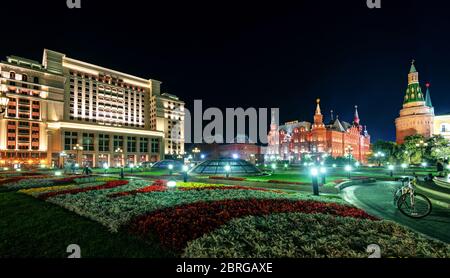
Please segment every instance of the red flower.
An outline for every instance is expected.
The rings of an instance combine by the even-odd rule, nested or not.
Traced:
[[[167,190],[166,183],[168,182],[164,180],[155,180],[152,185],[142,188],[134,190],[124,192],[120,192],[108,195],[108,197],[113,198],[131,195],[135,195],[140,193],[155,192],[162,192]]]
[[[243,186],[206,186],[202,187],[182,187],[178,189],[183,191],[198,190],[248,190],[261,191],[268,192],[281,193],[285,193],[285,192],[278,190],[273,190],[262,188],[251,187]]]
[[[142,237],[149,236],[150,233],[156,235],[164,246],[177,250],[182,250],[188,242],[216,229],[225,224],[232,219],[252,215],[265,215],[273,213],[285,213],[289,212],[333,214],[337,216],[376,220],[376,218],[357,208],[331,203],[324,203],[312,201],[295,201],[283,199],[248,199],[244,200],[226,200],[210,202],[200,202],[163,209],[144,215],[138,217],[131,221],[128,229],[132,233]]]
[[[105,185],[87,187],[83,188],[80,188],[65,190],[53,192],[49,192],[39,195],[39,198],[44,200],[53,197],[60,195],[71,194],[75,194],[96,190],[110,189],[128,184],[128,180],[116,180],[114,181],[109,181],[104,184]]]

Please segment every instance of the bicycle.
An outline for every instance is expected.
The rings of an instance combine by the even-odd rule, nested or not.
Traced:
[[[432,207],[431,201],[424,195],[416,192],[413,183],[408,178],[408,183],[404,186],[401,187],[394,192],[394,203],[400,211],[406,216],[417,219],[425,217],[431,213]]]

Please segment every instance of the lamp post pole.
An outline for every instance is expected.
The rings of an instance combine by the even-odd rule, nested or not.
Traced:
[[[422,140],[420,142],[416,144],[416,147],[420,147],[421,153],[421,158],[423,162],[424,160],[424,150],[428,145],[428,143],[427,143]]]
[[[346,147],[346,151],[348,156],[348,164],[351,165],[351,161],[353,149],[353,147],[349,145],[349,146]]]
[[[192,150],[192,152],[194,155],[194,161],[197,161],[197,158],[198,154],[202,151],[196,147]]]
[[[77,159],[77,163],[82,166],[83,166],[82,163],[81,157],[80,154],[83,150],[83,147],[78,144],[77,144],[72,148],[76,151]]]
[[[311,169],[312,183],[313,191],[313,195],[318,196],[319,196],[319,189],[318,180],[319,170],[317,168],[313,168]]]
[[[122,156],[123,151],[120,147],[116,149],[115,152],[120,154],[120,178],[123,179],[124,177],[124,173],[123,158],[123,154]]]

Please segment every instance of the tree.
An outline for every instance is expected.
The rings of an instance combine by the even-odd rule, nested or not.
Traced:
[[[380,165],[388,161],[391,161],[395,153],[396,144],[394,142],[379,140],[372,144],[372,154],[368,157],[369,162],[374,163]]]
[[[426,158],[431,161],[435,163],[438,162],[448,163],[448,162],[450,155],[450,141],[440,135],[438,136],[434,136],[428,140],[429,148],[429,153],[427,153]]]
[[[344,166],[349,164],[350,163],[352,165],[356,163],[357,161],[352,157],[351,156],[350,161],[348,157],[337,157],[335,158],[331,156],[327,156],[325,160],[325,164],[330,165],[336,164],[338,166]]]
[[[426,155],[427,149],[429,145],[425,138],[421,135],[418,134],[416,135],[409,136],[405,138],[405,141],[402,147],[404,153],[404,157],[408,160],[403,162],[411,164],[419,164],[423,162],[421,161],[424,161]]]

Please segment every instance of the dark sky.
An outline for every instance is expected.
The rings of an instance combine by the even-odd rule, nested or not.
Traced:
[[[82,9],[69,10],[64,1],[8,1],[16,3],[1,4],[2,37],[0,43],[0,56],[15,55],[41,60],[43,47],[66,53],[70,57],[144,77],[162,80],[164,91],[178,95],[190,106],[194,99],[202,99],[205,107],[279,107],[281,120],[312,120],[316,97],[322,98],[322,109],[328,121],[330,108],[343,119],[351,122],[354,105],[358,104],[362,123],[367,125],[373,139],[395,140],[394,120],[400,110],[407,83],[407,75],[412,57],[416,59],[422,85],[428,80],[432,85],[432,98],[437,113],[450,112],[450,99],[448,95],[450,71],[450,4],[445,1],[382,0],[382,9],[368,10],[366,0],[254,1],[140,1],[82,0]]]

